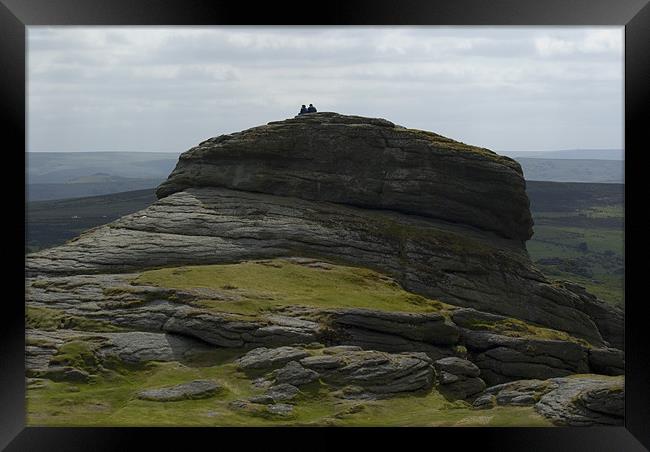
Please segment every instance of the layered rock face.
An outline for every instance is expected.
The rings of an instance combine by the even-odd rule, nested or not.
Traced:
[[[320,201],[326,201],[375,209],[386,209],[470,225],[513,239],[526,240],[532,236],[532,223],[521,167],[513,159],[500,156],[486,149],[466,145],[430,132],[403,128],[385,120],[341,115],[334,113],[318,113],[298,117],[207,140],[182,155],[174,171],[156,191],[159,198],[193,187],[219,187]]]
[[[27,260],[27,271],[35,274],[114,273],[161,266],[237,262],[249,259],[289,256],[320,256],[376,269],[395,277],[406,289],[453,304],[513,317],[569,332],[601,346],[605,341],[621,349],[623,342],[623,313],[594,298],[589,298],[546,280],[531,264],[524,249],[516,242],[460,225],[395,212],[370,210],[336,204],[213,188],[192,188],[162,199],[146,209],[89,232],[62,246],[37,253]]]
[[[622,425],[624,416],[624,382],[622,377],[606,377],[590,375],[565,378],[554,378],[547,380],[522,380],[491,387],[473,402],[477,408],[483,409],[495,406],[527,406],[532,405],[536,410],[549,418],[557,425],[574,426],[588,426],[596,424],[605,425]]]
[[[93,341],[92,360],[137,363],[154,361],[182,363],[212,348],[247,350],[235,362],[240,371],[253,374],[261,372],[265,393],[230,403],[231,410],[259,415],[293,416],[292,405],[304,387],[320,383],[336,388],[335,398],[372,398],[431,390],[432,384],[453,400],[490,399],[499,391],[484,387],[531,379],[543,380],[585,373],[620,375],[623,371],[623,311],[606,304],[575,284],[550,282],[531,264],[524,246],[533,229],[521,169],[514,160],[428,132],[403,128],[382,119],[316,113],[210,139],[182,155],[174,172],[157,190],[159,200],[149,208],[89,231],[62,246],[32,254],[26,261],[28,307],[41,313],[56,310],[61,325],[38,321],[29,331],[28,370],[33,377],[88,380],[101,365],[85,371],[60,358],[70,341]],[[378,282],[410,292],[408,308],[352,307],[355,294],[342,296],[335,307],[293,300],[279,289],[264,292],[205,279],[196,287],[155,285],[138,280],[144,270],[175,267],[174,274],[182,274],[189,265],[235,264],[250,262],[272,267],[291,266],[301,276],[304,268],[324,274],[339,265],[372,270],[364,284]],[[189,382],[161,389],[164,398],[203,396],[203,383]],[[585,417],[584,423],[617,423],[618,412],[611,418]],[[604,392],[595,391],[584,406],[600,406]],[[551,402],[535,408],[550,419]],[[249,312],[251,301],[268,305]],[[218,383],[210,383],[206,394],[212,397]],[[334,291],[339,288],[318,286],[313,291]],[[43,323],[55,331],[41,331]],[[321,346],[317,353],[308,344]]]

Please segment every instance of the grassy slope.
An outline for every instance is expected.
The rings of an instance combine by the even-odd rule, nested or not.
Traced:
[[[88,348],[79,340],[73,340],[60,349],[54,360],[73,364],[97,376],[89,383],[69,383],[38,380],[28,387],[28,425],[226,425],[419,425],[425,426],[484,425],[550,425],[529,407],[505,407],[488,410],[475,410],[463,401],[449,402],[435,390],[417,395],[405,395],[378,401],[339,400],[330,394],[330,388],[321,383],[310,385],[297,403],[294,416],[287,419],[272,416],[265,412],[244,412],[231,409],[228,402],[257,395],[262,391],[252,386],[249,377],[237,371],[232,361],[245,351],[239,350],[217,349],[188,363],[153,363],[141,368],[127,368],[115,362],[109,370],[99,369]],[[133,284],[143,283],[185,289],[202,289],[207,293],[238,295],[239,301],[219,301],[208,296],[200,303],[209,309],[246,314],[257,314],[268,309],[292,305],[305,305],[325,308],[356,307],[416,312],[445,311],[445,304],[406,292],[390,278],[367,269],[333,265],[326,266],[277,259],[229,265],[194,266],[146,271],[134,280]],[[140,390],[186,382],[195,379],[216,379],[226,388],[211,399],[161,403],[138,400],[137,394]],[[498,324],[477,324],[476,328],[493,330],[512,335],[570,339],[565,333],[536,327],[512,319]],[[64,322],[50,309],[32,309],[27,311],[27,323],[36,328],[68,328],[92,330],[95,326],[74,319]]]
[[[237,264],[193,266],[160,269],[143,272],[131,283],[151,285],[176,289],[208,289],[205,299],[199,302],[199,306],[215,311],[251,315],[291,306],[306,306],[329,309],[336,308],[364,308],[377,310],[411,312],[439,312],[445,316],[453,306],[406,291],[393,278],[365,268],[344,266],[320,262],[315,267],[284,259],[274,259],[261,261],[250,261]],[[531,337],[575,341],[581,341],[564,332],[533,325],[517,319],[511,319],[489,323],[482,321],[474,325],[475,329],[489,330],[513,337]],[[230,296],[237,300],[223,301]]]
[[[291,418],[275,417],[264,412],[243,412],[229,408],[230,401],[258,395],[263,391],[253,387],[246,375],[237,370],[233,362],[234,356],[244,352],[239,350],[218,351],[208,362],[186,365],[175,363],[153,363],[140,370],[126,369],[114,370],[90,383],[61,383],[37,381],[28,387],[27,422],[30,426],[258,426],[287,425],[396,426],[416,425],[421,426],[489,425],[508,426],[549,426],[549,422],[537,414],[529,407],[505,407],[485,411],[472,409],[465,401],[449,402],[435,390],[428,393],[374,401],[341,400],[332,397],[328,387],[320,382],[304,388]],[[140,390],[172,385],[196,379],[215,379],[224,387],[215,397],[201,400],[190,400],[164,403],[138,400],[137,394]]]
[[[337,308],[342,307],[414,312],[427,312],[438,311],[446,307],[443,303],[405,291],[391,278],[368,269],[326,264],[327,268],[314,268],[281,259],[276,259],[269,261],[254,261],[228,265],[189,266],[180,268],[167,268],[143,272],[135,282],[179,289],[204,288],[218,290],[239,299],[235,301],[205,300],[202,305],[215,310],[251,314],[256,314],[266,309],[294,305],[311,306],[323,308]]]

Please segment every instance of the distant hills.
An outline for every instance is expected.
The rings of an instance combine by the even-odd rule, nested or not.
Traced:
[[[572,150],[542,151],[498,151],[500,154],[509,156],[516,159],[523,158],[563,159],[609,160],[624,160],[624,151],[620,149],[576,149]]]
[[[28,152],[26,160],[26,173],[29,184],[50,183],[68,183],[77,179],[93,175],[116,176],[124,178],[141,179],[155,179],[166,178],[174,167],[178,159],[179,153],[143,152],[54,152],[38,153]]]
[[[620,160],[576,159],[556,159],[534,158],[515,158],[520,164],[524,172],[525,180],[564,182],[612,183],[624,183],[624,162]]]
[[[159,185],[173,169],[178,159],[177,153],[136,152],[55,152],[53,153],[27,153],[26,164],[26,174],[28,186],[26,192],[26,198],[31,201],[53,200],[102,195],[121,192],[153,188]]]
[[[26,199],[30,201],[37,201],[56,200],[94,196],[118,193],[129,191],[147,189],[151,189],[159,185],[166,179],[164,178],[129,178],[117,176],[111,176],[99,177],[93,175],[89,176],[82,176],[65,183],[45,183],[29,184],[26,188]]]
[[[175,167],[180,153],[146,152],[59,152],[35,153],[29,152],[26,158],[26,174],[28,186],[26,190],[26,198],[30,201],[65,199],[100,195],[153,188],[163,182]],[[610,183],[624,183],[623,152],[620,150],[562,150],[560,151],[499,151],[499,153],[512,157],[522,165],[526,179],[537,181]]]

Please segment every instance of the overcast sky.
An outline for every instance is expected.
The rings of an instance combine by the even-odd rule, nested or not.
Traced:
[[[28,151],[184,151],[207,138],[294,116],[302,104],[314,103],[318,110],[385,118],[403,126],[430,130],[466,143],[487,147],[496,151],[623,148],[623,27],[247,27],[28,27]]]

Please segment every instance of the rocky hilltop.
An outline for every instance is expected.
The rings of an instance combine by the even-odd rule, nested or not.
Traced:
[[[156,191],[159,198],[193,187],[216,187],[299,198],[314,201],[326,201],[374,209],[384,209],[469,225],[509,238],[527,240],[532,236],[532,221],[521,168],[515,161],[485,149],[463,144],[434,133],[400,127],[386,120],[341,115],[334,113],[319,113],[277,122],[239,132],[210,139],[182,154],[176,167],[167,180]]]
[[[550,282],[530,263],[524,243],[532,234],[532,222],[521,169],[514,160],[428,132],[400,127],[386,120],[326,113],[314,113],[206,140],[182,155],[175,169],[157,191],[158,201],[149,208],[89,231],[63,245],[27,257],[28,372],[44,405],[57,385],[73,380],[104,385],[108,375],[143,374],[132,366],[153,365],[163,373],[176,364],[176,386],[153,388],[145,384],[125,402],[132,410],[160,399],[189,404],[189,410],[216,398],[228,414],[208,416],[207,423],[293,422],[354,424],[358,410],[384,410],[378,420],[389,424],[405,395],[426,393],[433,407],[443,399],[464,404],[465,419],[484,418],[483,410],[502,405],[536,419],[571,425],[616,424],[622,421],[623,311],[606,304],[575,284]],[[309,410],[318,401],[318,405],[346,408],[316,415]],[[196,358],[214,357],[205,371],[196,371]],[[228,350],[230,359],[214,358]],[[520,392],[513,400],[511,387]]]

